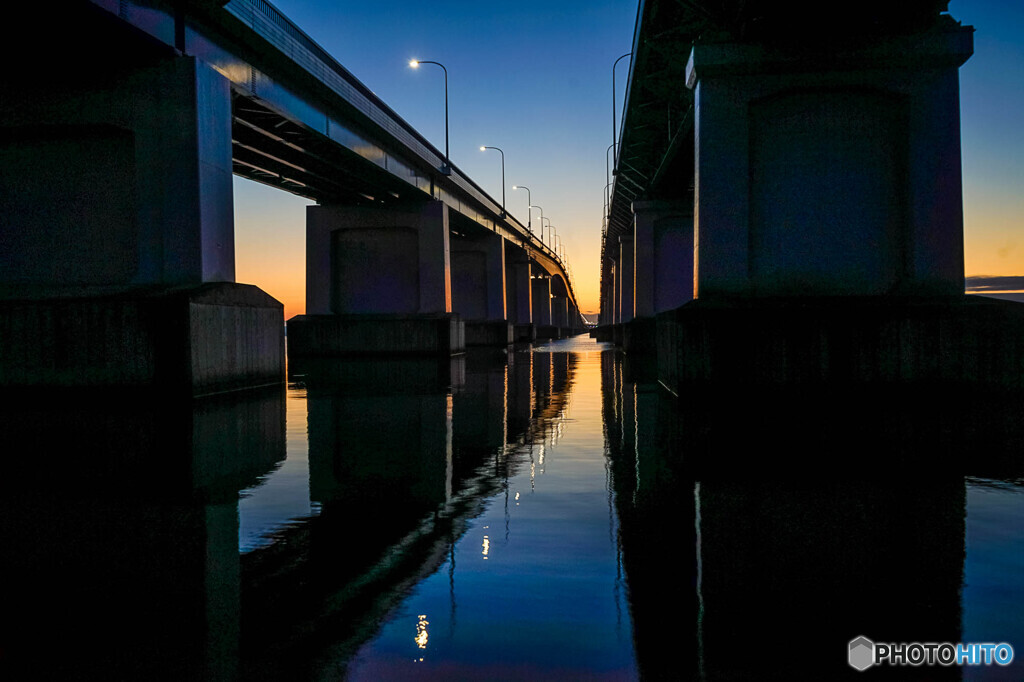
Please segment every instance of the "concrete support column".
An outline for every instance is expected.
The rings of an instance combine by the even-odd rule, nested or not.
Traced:
[[[704,44],[694,47],[687,69],[687,85],[695,90],[696,177],[695,262],[697,295],[877,295],[888,294],[961,295],[963,290],[963,242],[960,155],[958,68],[972,54],[972,28],[953,25],[943,29],[872,42],[830,60],[826,71],[814,50],[778,54],[753,45]]]
[[[506,313],[509,321],[513,326],[513,339],[518,342],[529,342],[536,339],[536,326],[533,322],[532,288],[531,281],[532,266],[525,252],[510,242],[506,242]]]
[[[457,313],[465,320],[505,321],[506,317],[505,246],[503,238],[495,233],[486,232],[474,237],[458,237],[451,240],[452,311]]]
[[[441,202],[428,202],[417,208],[385,209],[374,207],[337,206],[311,206],[307,208],[306,265],[306,298],[307,314],[362,314],[369,313],[414,314],[451,313],[452,304],[447,206]]]
[[[533,323],[531,275],[531,266],[529,262],[522,262],[510,263],[506,262],[506,289],[507,303],[506,310],[509,321],[516,325]]]
[[[142,284],[192,284],[234,280],[234,242],[231,140],[231,102],[228,80],[195,58],[181,57],[113,76],[101,67],[63,89],[5,86],[0,94],[0,113],[8,137],[0,154],[1,166],[16,172],[0,173],[0,214],[5,217],[4,238],[0,243],[0,283],[58,286],[120,286]]]
[[[621,320],[619,308],[619,304],[621,283],[621,273],[620,260],[617,253],[612,262],[610,290],[611,295],[610,312],[610,324],[614,325],[619,324]]]
[[[633,203],[634,221],[634,250],[635,258],[634,271],[635,293],[634,317],[647,318],[665,311],[674,309],[693,299],[693,205],[689,202],[638,201]]]
[[[484,232],[478,235],[453,237],[451,241],[452,310],[466,322],[466,345],[507,345],[513,341],[513,328],[506,316],[506,241],[496,233]]]
[[[621,324],[631,321],[634,317],[634,285],[633,274],[634,248],[632,236],[621,236],[619,240],[620,244],[620,255],[618,263],[616,280],[618,297],[617,306],[618,312],[616,322]]]
[[[148,387],[202,394],[284,381],[283,317],[281,304],[254,287],[235,284],[230,87],[225,77],[193,57],[175,57],[133,65],[131,51],[118,58],[116,66],[86,50],[76,54],[62,86],[54,89],[50,72],[26,63],[0,86],[0,116],[5,130],[0,148],[0,213],[4,222],[0,244],[0,282],[7,298],[0,297],[0,335],[8,352],[0,356],[0,385]]]
[[[452,311],[452,295],[447,205],[433,200],[422,205],[397,208],[342,206],[310,206],[307,210],[307,248],[306,314],[289,320],[289,355],[306,356],[370,353],[452,354],[464,350],[464,324]]]
[[[532,281],[533,317],[534,323],[539,326],[548,326],[552,324],[551,283],[550,277],[540,275],[535,277]]]
[[[552,325],[561,329],[567,329],[569,326],[569,318],[568,314],[569,308],[569,301],[567,297],[556,295],[551,299],[552,317]]]

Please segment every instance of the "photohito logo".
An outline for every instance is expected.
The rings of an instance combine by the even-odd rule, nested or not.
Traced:
[[[959,665],[995,665],[1006,666],[1012,662],[1014,654],[1012,646],[1005,643],[877,643],[863,636],[859,636],[848,643],[848,664],[860,672],[874,665],[940,665],[944,666]]]

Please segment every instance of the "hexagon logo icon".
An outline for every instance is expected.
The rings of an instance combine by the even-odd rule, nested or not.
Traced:
[[[874,643],[865,637],[859,636],[849,642],[848,649],[848,659],[849,665],[859,671],[863,671],[874,664]]]

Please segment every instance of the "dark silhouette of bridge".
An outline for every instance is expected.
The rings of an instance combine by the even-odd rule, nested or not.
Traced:
[[[560,256],[511,216],[442,154],[275,8],[260,0],[161,2],[81,1],[61,8],[29,10],[25,25],[45,26],[54,63],[60,64],[60,83],[55,85],[50,63],[7,56],[21,65],[5,74],[2,99],[3,173],[0,208],[5,230],[0,246],[0,306],[5,350],[0,359],[0,383],[11,385],[180,385],[197,394],[283,380],[283,322],[281,305],[254,287],[235,284],[231,175],[236,174],[316,201],[308,210],[306,314],[289,322],[289,352],[296,355],[379,353],[452,354],[472,345],[558,337],[584,327],[571,282]]]

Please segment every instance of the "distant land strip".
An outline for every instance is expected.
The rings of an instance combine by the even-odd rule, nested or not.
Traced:
[[[1024,276],[970,276],[965,278],[965,291],[970,293],[973,292],[1019,292],[1024,291]]]

